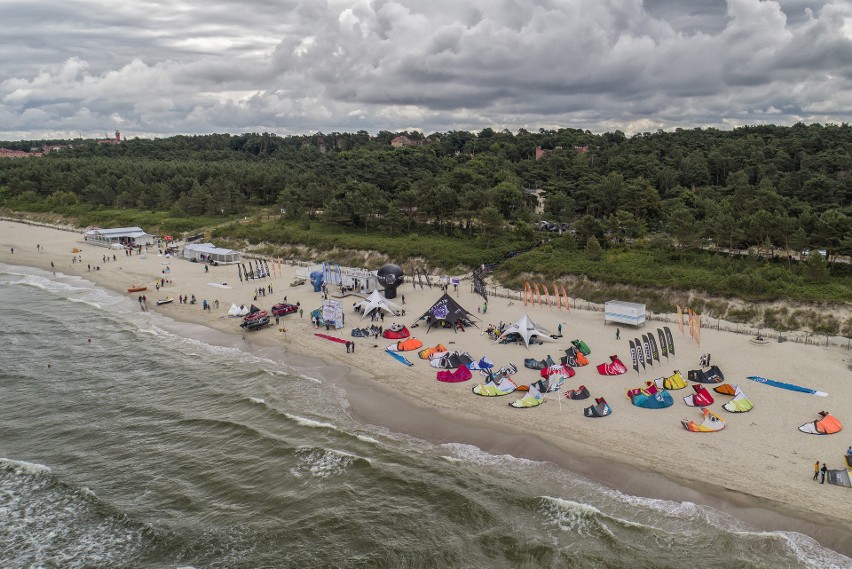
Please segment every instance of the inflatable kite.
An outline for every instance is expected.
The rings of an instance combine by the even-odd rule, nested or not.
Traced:
[[[385,354],[386,353],[401,363],[410,367],[414,365],[413,363],[406,358],[400,353],[386,350]]]
[[[584,384],[575,389],[569,390],[565,392],[565,397],[569,399],[576,400],[581,400],[586,399],[590,397],[590,393]]]
[[[436,377],[438,381],[450,383],[456,383],[466,381],[472,378],[471,371],[465,366],[460,366],[455,371],[443,370],[437,372]]]
[[[654,380],[655,384],[658,389],[677,390],[683,389],[688,385],[678,370],[675,370],[674,374],[668,377],[661,377]]]
[[[473,360],[469,353],[465,352],[454,351],[454,352],[446,354],[440,357],[432,358],[430,361],[430,366],[435,368],[444,369],[454,369],[462,366],[467,367]]]
[[[516,408],[530,408],[540,406],[545,400],[544,395],[548,390],[548,384],[547,380],[542,380],[530,384],[524,397],[516,401],[511,402],[509,405]]]
[[[398,324],[394,324],[383,332],[383,337],[389,339],[401,339],[408,338],[410,334],[409,330],[403,325]]]
[[[625,365],[620,360],[617,355],[610,355],[611,363],[607,364],[607,363],[600,364],[597,366],[598,374],[610,376],[620,375],[626,373],[627,369]]]
[[[387,347],[386,350],[392,352],[401,352],[417,350],[423,346],[423,343],[415,337],[413,337],[400,341]]]
[[[702,408],[704,417],[702,422],[698,423],[692,420],[684,419],[681,421],[684,428],[689,431],[696,432],[712,432],[719,431],[725,428],[726,422],[719,416],[706,408]]]
[[[432,359],[436,354],[440,353],[444,353],[448,352],[447,348],[442,344],[440,343],[433,347],[424,349],[418,352],[419,357],[422,359]]]
[[[720,385],[713,388],[714,392],[724,395],[735,396],[736,394],[737,386],[733,386],[729,384],[724,383]]]
[[[634,406],[651,409],[659,409],[669,407],[673,405],[673,397],[665,390],[658,390],[652,383],[646,390],[640,388],[628,390],[628,396]]]
[[[487,357],[483,357],[478,361],[467,364],[468,369],[473,371],[480,370],[488,370],[494,367],[494,362]]]
[[[566,356],[562,358],[562,363],[570,365],[573,367],[582,367],[589,364],[588,360],[576,347],[572,346],[565,350]]]
[[[713,383],[720,383],[724,381],[724,376],[718,366],[712,366],[709,370],[705,371],[701,370],[702,369],[688,371],[688,379],[695,382],[712,384]]]
[[[570,343],[575,347],[585,356],[588,356],[591,352],[591,351],[587,344],[583,341],[579,339],[575,339]]]
[[[749,400],[738,386],[734,386],[734,398],[722,406],[726,411],[734,413],[741,413],[750,411],[753,407],[753,403]]]
[[[553,375],[558,375],[563,376],[568,378],[572,377],[576,374],[575,370],[571,367],[567,365],[552,365],[554,366],[549,366],[541,370],[540,374],[543,378],[547,378]]]
[[[584,409],[584,416],[593,418],[603,417],[611,415],[612,411],[610,407],[603,397],[595,399],[596,404],[588,407]]]
[[[712,404],[715,401],[708,391],[701,385],[692,385],[696,393],[688,396],[684,397],[684,401],[687,406],[694,407],[704,407]]]
[[[541,360],[536,360],[533,358],[528,358],[524,360],[524,364],[526,368],[536,370],[541,370],[549,366],[555,365],[555,363],[549,354],[545,359]]]
[[[838,419],[826,411],[821,411],[819,414],[821,418],[817,420],[803,424],[799,427],[799,431],[810,434],[823,435],[834,434],[842,430],[842,426]]]
[[[490,372],[485,383],[476,385],[472,389],[473,393],[481,396],[490,397],[502,396],[507,395],[517,390],[518,386],[512,381],[506,373],[502,373],[496,376]]]

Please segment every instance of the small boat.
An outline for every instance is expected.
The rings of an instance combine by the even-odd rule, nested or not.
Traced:
[[[169,297],[165,299],[161,299],[157,300],[157,305],[162,305],[171,303],[175,300],[174,299],[170,297]]]
[[[147,286],[141,286],[133,285],[126,290],[130,293],[132,293],[146,291],[147,291]]]

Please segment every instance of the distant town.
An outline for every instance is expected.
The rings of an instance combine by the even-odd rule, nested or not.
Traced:
[[[0,147],[0,158],[17,158],[40,157],[51,152],[55,152],[67,148],[71,148],[85,144],[85,141],[81,142],[65,144],[45,145],[38,147],[31,147],[28,151],[24,150],[19,150]],[[121,144],[122,140],[120,132],[116,130],[114,138],[95,139],[96,144],[111,144],[109,145]]]

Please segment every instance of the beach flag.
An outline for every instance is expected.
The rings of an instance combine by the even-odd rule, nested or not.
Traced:
[[[682,335],[683,333],[684,324],[683,321],[683,314],[682,309],[678,303],[677,308],[677,321],[678,327],[681,333]]]
[[[563,285],[560,285],[560,292],[562,297],[564,301],[564,306],[570,313],[570,300]]]
[[[528,281],[525,281],[523,295],[523,300],[525,307],[528,303],[532,303],[532,290],[530,285]]]

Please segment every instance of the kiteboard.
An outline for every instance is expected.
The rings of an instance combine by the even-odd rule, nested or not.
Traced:
[[[827,397],[828,393],[789,383],[786,383],[757,376],[748,376],[748,379],[759,383],[763,383],[772,386],[793,391],[805,393],[823,397]]]

